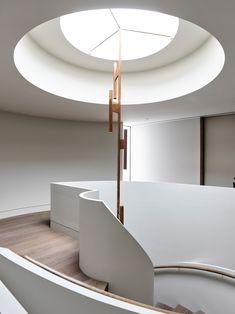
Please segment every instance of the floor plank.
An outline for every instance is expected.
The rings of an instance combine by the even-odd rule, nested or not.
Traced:
[[[27,215],[18,216],[0,220],[0,246],[8,248],[20,255],[26,255],[35,260],[61,273],[101,289],[105,289],[107,284],[87,277],[79,268],[79,244],[78,240],[59,232],[56,232],[50,229],[50,212],[41,212]]]

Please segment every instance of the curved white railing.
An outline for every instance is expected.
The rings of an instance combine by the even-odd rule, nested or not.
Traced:
[[[98,199],[98,191],[88,191],[80,194],[80,225],[79,244],[80,266],[84,273],[93,278],[104,281],[109,283],[109,291],[128,298],[152,305],[154,304],[154,277],[153,264],[143,249],[119,221],[104,203],[104,202]]]
[[[0,248],[0,278],[5,285],[23,306],[27,312],[36,314],[49,313],[65,314],[63,313],[72,314],[79,312],[85,314],[129,314],[133,313],[146,314],[168,312],[166,311],[156,311],[123,301],[114,298],[80,286],[66,280],[30,262],[5,248]]]
[[[123,184],[122,193],[123,197],[122,202],[125,206],[125,227],[141,245],[149,256],[154,266],[161,264],[177,263],[181,261],[210,264],[230,269],[235,269],[235,254],[231,254],[231,250],[234,246],[235,232],[235,189],[230,188],[206,186],[166,183],[129,182]]]
[[[175,300],[189,308],[194,312],[200,309],[207,314],[219,314],[223,313],[230,314],[234,314],[235,302],[234,296],[235,290],[235,271],[217,266],[199,263],[178,263],[174,264],[160,265],[154,268],[156,276],[155,278],[158,297],[161,301],[170,305],[175,305]]]
[[[235,263],[235,255],[231,253],[235,236],[234,220],[235,216],[235,189],[178,184],[137,182],[122,182],[122,203],[125,207],[125,226],[123,227],[113,214],[110,208],[115,208],[115,182],[75,182],[54,184],[52,189],[72,188],[80,217],[78,222],[77,231],[81,242],[80,261],[82,270],[93,278],[110,282],[110,288],[119,294],[147,303],[156,302],[156,295],[159,301],[163,301],[164,296],[169,295],[165,303],[171,304],[178,292],[179,300],[182,295],[186,296],[188,291],[184,289],[183,282],[174,285],[170,282],[171,274],[161,274],[154,278],[154,298],[150,292],[152,300],[146,300],[147,294],[137,291],[141,285],[148,293],[152,288],[152,265],[167,264],[173,264],[185,261],[196,263],[212,264],[233,270]],[[196,284],[197,289],[201,292],[200,286],[201,274],[196,281],[194,276],[180,277],[191,285]],[[208,278],[202,278],[205,282],[204,288],[208,287],[217,294],[217,285],[215,291]],[[188,296],[188,308],[194,308],[194,301]],[[68,199],[63,205],[66,210],[71,199],[67,194]],[[225,291],[230,295],[230,291],[226,285]],[[222,299],[231,304],[224,295]],[[218,313],[212,305],[213,314]],[[130,266],[131,262],[134,267],[134,272]],[[122,287],[128,282],[128,288]],[[181,303],[187,305],[184,298]],[[52,207],[52,212],[57,210]],[[81,194],[81,186],[84,189]],[[99,198],[96,190],[99,190]],[[168,293],[172,289],[172,294]]]
[[[175,263],[182,261],[198,262],[216,265],[230,269],[234,269],[235,261],[235,255],[230,253],[235,235],[234,221],[235,217],[235,189],[229,188],[166,183],[126,182],[122,182],[122,203],[125,207],[125,227],[128,231],[139,243],[150,258],[153,265]],[[115,210],[115,182],[97,181],[95,182],[76,182],[52,184],[52,216],[57,214],[57,222],[66,225],[66,221],[62,221],[68,216],[72,217],[71,220],[76,223],[77,232],[79,232],[79,219],[73,220],[74,215],[79,215],[79,187],[89,190],[99,189],[100,197],[111,210]],[[59,211],[65,218],[61,218],[57,212],[60,205]]]
[[[105,202],[111,209],[115,208],[115,189],[116,183],[113,181],[84,181],[80,182],[53,183],[51,185],[51,226],[53,229],[63,231],[75,237],[78,237],[79,229],[80,203],[79,205],[80,200],[79,195],[83,192],[92,190],[99,190],[100,199],[105,200]]]
[[[183,270],[194,270],[196,271],[209,273],[218,275],[232,279],[235,279],[235,271],[233,271],[229,269],[216,266],[207,264],[197,263],[188,263],[184,262],[182,263],[171,264],[159,265],[154,267],[154,272],[156,273],[159,271],[165,271],[174,269]]]

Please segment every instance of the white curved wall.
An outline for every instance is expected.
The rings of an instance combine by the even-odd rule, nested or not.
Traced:
[[[79,232],[79,264],[84,273],[93,278],[104,281],[109,283],[109,291],[122,296],[152,305],[154,304],[154,277],[153,266],[149,258],[142,248],[102,201],[90,198],[98,197],[98,192],[85,192],[80,195],[79,206],[80,211]]]
[[[55,181],[75,180],[79,178],[83,180],[99,179],[108,180],[116,178],[116,148],[115,133],[107,133],[107,123],[77,122],[44,118],[33,117],[8,113],[0,111],[0,145],[1,149],[0,160],[0,219],[6,217],[42,210],[50,210],[50,182]],[[56,110],[61,111],[59,104]],[[45,103],[41,106],[48,106]],[[85,135],[86,141],[83,140]]]
[[[78,238],[79,229],[80,201],[79,195],[83,192],[90,189],[95,189],[99,190],[99,196],[101,200],[105,200],[105,204],[116,213],[116,193],[115,195],[116,181],[83,181],[81,182],[74,182],[52,183],[51,186],[51,207],[50,220],[52,229],[65,232],[70,235]]]
[[[76,313],[89,314],[123,314],[138,313],[142,314],[161,313],[126,303],[100,294],[79,286],[61,278],[31,263],[7,249],[0,248],[0,278],[6,286],[30,314],[72,314]]]
[[[61,231],[66,233],[73,237],[78,238],[79,227],[80,205],[80,201],[79,194],[87,190],[86,189],[77,187],[57,184],[51,184],[51,200],[50,223],[50,227],[54,230]]]

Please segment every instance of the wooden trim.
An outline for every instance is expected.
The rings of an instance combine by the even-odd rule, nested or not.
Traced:
[[[154,267],[154,271],[157,272],[158,270],[175,269],[183,269],[194,270],[212,273],[223,276],[233,279],[235,279],[235,272],[233,275],[228,269],[228,271],[217,268],[204,264],[196,263],[198,264],[188,263],[179,263],[177,264],[171,264],[161,265]]]
[[[123,224],[124,224],[124,206],[120,206],[119,217],[120,222]]]
[[[65,275],[39,262],[28,256],[21,256],[24,258],[34,264],[42,268],[47,271],[51,272],[53,274],[73,283],[90,290],[94,292],[99,293],[105,296],[110,297],[119,301],[122,301],[130,304],[148,309],[162,313],[168,314],[172,314],[172,311],[169,311],[165,310],[146,304],[133,300],[125,298],[109,292],[100,289],[85,283],[72,278]],[[174,312],[175,313],[177,314],[178,313]]]
[[[121,32],[119,29],[119,51],[118,70],[117,86],[118,90],[118,102],[120,106],[119,113],[118,111],[117,128],[118,128],[117,133],[117,216],[119,220],[120,218],[120,212],[121,210],[120,206],[121,180],[121,131],[121,88],[122,72],[121,65],[122,67],[121,51],[122,47],[121,46]]]
[[[126,170],[127,168],[127,142],[128,140],[127,135],[128,137],[127,129],[125,129],[124,132],[124,148],[123,146],[124,152],[123,165],[123,169]]]
[[[117,99],[117,81],[118,77],[117,66],[117,62],[114,62],[113,77],[113,98],[116,99]]]
[[[200,117],[200,185],[205,185],[205,119],[204,117]]]
[[[113,130],[113,91],[111,90],[109,90],[109,132],[112,132]]]

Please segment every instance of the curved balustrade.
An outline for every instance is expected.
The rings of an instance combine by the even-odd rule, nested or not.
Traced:
[[[115,182],[71,182],[51,185],[54,190],[62,189],[73,190],[72,200],[68,194],[61,211],[67,211],[70,203],[79,216],[76,226],[81,245],[80,252],[80,265],[83,271],[92,277],[110,283],[110,291],[148,304],[156,304],[157,300],[166,303],[172,302],[177,294],[177,289],[171,281],[180,282],[178,292],[183,291],[183,295],[187,296],[190,304],[185,303],[186,299],[181,300],[179,295],[179,303],[184,304],[193,309],[194,301],[184,289],[184,285],[175,272],[172,279],[172,273],[162,274],[154,277],[152,265],[163,264],[175,264],[181,261],[197,262],[216,265],[229,269],[233,269],[235,262],[235,255],[231,250],[235,236],[234,220],[235,216],[235,189],[178,184],[135,182],[122,182],[122,202],[125,206],[125,226],[121,225],[112,212],[115,207]],[[197,295],[201,295],[200,282],[204,282],[206,287],[213,292],[218,293],[217,289],[220,285],[212,285],[202,273],[194,282],[199,291]],[[188,275],[183,276],[181,271],[181,279],[191,285],[193,281]],[[204,312],[211,313],[211,307],[214,314],[219,312],[211,304]],[[224,294],[223,298],[229,305],[228,310],[235,307]],[[229,297],[231,292],[228,285],[222,287]],[[55,200],[58,194],[52,193],[52,204],[56,204]],[[58,208],[52,206],[52,214]],[[163,300],[167,294],[169,299]],[[61,217],[57,216],[59,224]],[[65,224],[62,218],[61,225]]]
[[[154,265],[173,263],[184,261],[192,261],[216,265],[230,269],[235,266],[235,254],[231,254],[235,232],[234,224],[235,218],[235,189],[229,188],[155,182],[122,182],[122,197],[121,201],[125,206],[125,227],[128,231],[139,243],[148,255]],[[99,190],[99,199],[103,200],[110,210],[115,212],[116,206],[115,181],[97,181],[95,182],[73,182],[52,184],[52,217],[56,215],[57,222],[64,226],[67,224],[65,217],[79,215],[79,188]],[[70,218],[79,233],[79,216],[77,220]]]
[[[87,314],[126,314],[137,313],[141,314],[162,313],[168,313],[168,311],[158,310],[139,303],[116,296],[116,298],[111,294],[106,293],[102,290],[102,294],[95,289],[88,289],[68,281],[30,262],[5,248],[0,248],[0,276],[1,280],[22,305],[27,312],[37,314],[47,313],[68,314],[80,313]]]
[[[119,295],[145,303],[154,305],[154,278],[153,265],[145,252],[142,248],[103,202],[104,201],[98,200],[98,192],[91,191],[80,194],[80,227],[79,243],[80,267],[84,273],[93,278],[104,281],[109,283],[109,290]]]
[[[79,235],[79,217],[80,213],[79,204],[80,200],[79,196],[82,192],[87,191],[92,189],[99,190],[100,199],[104,200],[107,205],[112,209],[116,209],[116,199],[115,201],[116,193],[115,195],[116,182],[112,181],[84,181],[80,182],[51,183],[51,225],[52,229],[62,231],[68,234],[77,238]]]
[[[235,236],[235,189],[229,188],[168,183],[160,183],[130,182],[124,184],[122,190],[122,202],[125,206],[125,227],[141,245],[149,256],[154,265],[182,262],[197,262],[215,265],[226,268],[235,270],[235,256],[232,252]]]
[[[211,265],[199,263],[178,263],[174,264],[170,264],[155,266],[154,269],[155,273],[160,270],[179,269],[193,270],[210,273],[233,279],[235,279],[235,272],[229,269],[227,269]]]
[[[155,286],[157,290],[158,298],[164,303],[171,305],[175,305],[175,300],[194,311],[201,309],[207,314],[219,314],[223,313],[230,314],[234,314],[235,302],[234,296],[235,290],[235,272],[231,270],[212,265],[197,263],[177,263],[173,264],[160,265],[155,267]]]
[[[153,310],[158,313],[159,312],[164,313],[171,314],[171,312],[167,310],[160,309],[156,307],[145,304],[134,300],[125,298],[120,296],[98,288],[83,282],[67,276],[59,272],[58,272],[51,268],[27,256],[24,256],[24,258],[37,265],[53,274],[54,274],[60,277],[78,285],[82,287],[86,288],[92,291],[97,292],[103,295],[113,298],[117,300],[122,301],[148,309]]]

